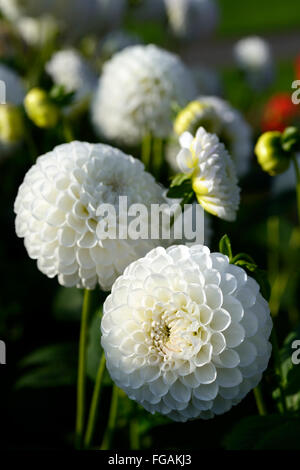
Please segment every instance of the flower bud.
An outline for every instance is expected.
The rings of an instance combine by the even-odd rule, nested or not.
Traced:
[[[46,91],[42,89],[38,88],[34,88],[29,91],[25,98],[24,103],[25,109],[29,118],[39,127],[44,128],[51,128],[56,126],[60,117],[60,111],[58,107],[49,97]]]
[[[176,134],[180,136],[182,134],[187,131],[194,133],[197,129],[197,125],[198,117],[205,109],[210,107],[208,105],[200,103],[199,101],[192,101],[182,110],[180,111],[175,120],[174,125],[174,130]]]
[[[281,138],[282,134],[278,131],[270,131],[261,135],[257,142],[255,148],[255,152],[259,163],[264,171],[268,172],[269,174],[273,176],[284,172],[288,169],[290,162],[289,154],[285,152],[282,147],[282,143]]]
[[[24,122],[22,113],[19,107],[15,105],[11,104],[0,104],[0,139],[7,143],[14,143],[19,142],[22,138],[24,134]]]
[[[299,130],[295,127],[291,126],[286,128],[282,134],[281,138],[282,144],[283,149],[287,152],[296,152],[300,150],[300,134]]]

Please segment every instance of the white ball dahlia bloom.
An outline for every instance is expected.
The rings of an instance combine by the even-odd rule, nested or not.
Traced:
[[[223,219],[229,221],[235,221],[240,199],[240,189],[238,185],[235,168],[232,159],[227,151],[216,135],[206,132],[204,128],[200,127],[195,136],[187,132],[183,133],[180,138],[180,143],[182,148],[177,157],[177,162],[180,169],[183,173],[190,174],[192,179],[192,183],[198,202],[206,211]]]
[[[219,9],[215,0],[164,0],[170,25],[172,30],[175,35],[183,39],[194,40],[212,33],[216,28],[219,18]]]
[[[155,137],[166,138],[172,131],[172,108],[175,103],[182,107],[197,95],[197,90],[194,80],[190,72],[177,56],[153,45],[129,47],[118,53],[104,65],[103,73],[92,105],[92,119],[96,132],[105,138],[129,145],[138,145],[146,134],[151,134]]]
[[[260,293],[258,284],[242,269],[230,264],[227,257],[219,253],[211,253],[207,247],[198,244],[189,248],[182,245],[165,249],[161,247],[155,248],[143,258],[132,263],[117,280],[104,304],[104,312],[101,325],[103,346],[106,357],[108,371],[118,387],[124,390],[131,399],[135,400],[152,413],[159,412],[176,421],[185,421],[196,418],[208,419],[228,411],[232,406],[237,404],[259,383],[270,358],[271,346],[269,339],[272,323],[268,305]]]
[[[75,92],[72,104],[69,108],[69,111],[82,107],[87,107],[94,92],[97,85],[97,76],[96,74],[90,65],[80,53],[73,49],[65,49],[54,53],[50,60],[46,65],[46,70],[55,84],[64,86],[66,92]]]
[[[271,50],[269,45],[263,38],[256,36],[250,36],[240,40],[235,44],[234,51],[234,56],[237,64],[245,74],[250,86],[255,89],[263,89],[270,85],[274,77],[274,65]]]
[[[16,234],[24,239],[24,243],[30,257],[37,260],[38,269],[51,278],[57,276],[60,284],[69,287],[74,286],[92,289],[99,283],[102,289],[109,290],[115,280],[129,263],[144,255],[154,247],[162,243],[158,240],[113,237],[113,232],[123,224],[123,209],[119,205],[119,196],[127,196],[127,206],[138,203],[143,204],[149,209],[152,204],[160,204],[166,202],[163,195],[164,189],[157,184],[152,176],[144,170],[143,163],[108,145],[73,142],[58,146],[52,151],[38,158],[36,164],[28,171],[22,184],[19,189],[14,208],[16,215]],[[116,221],[108,214],[101,214],[99,210],[103,204],[110,204],[115,208],[117,217]],[[112,236],[103,236],[103,230],[99,233],[100,224],[105,226],[105,231]],[[158,222],[149,220],[149,224]]]
[[[230,105],[230,103],[216,96],[201,96],[197,98],[196,102],[200,104],[199,108],[194,107],[187,130],[193,134],[199,126],[204,127],[208,132],[217,134],[221,142],[225,145],[233,160],[239,177],[244,176],[249,169],[250,165],[253,147],[252,138],[252,131],[250,126],[239,111]],[[176,159],[177,154],[175,149],[179,149],[178,138],[174,138],[167,151],[167,159],[174,171],[178,171],[178,167]]]

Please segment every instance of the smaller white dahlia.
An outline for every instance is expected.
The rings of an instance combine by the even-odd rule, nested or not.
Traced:
[[[177,157],[177,162],[180,169],[183,173],[190,174],[192,181],[193,188],[199,203],[206,211],[223,219],[229,221],[235,221],[240,199],[240,189],[238,185],[235,168],[232,160],[223,143],[221,143],[216,135],[206,132],[204,128],[199,128],[195,136],[187,132],[183,133],[180,138],[180,143],[182,148]]]
[[[201,96],[191,103],[191,109],[187,106],[186,110],[190,113],[185,119],[185,110],[182,110],[175,121],[175,132],[178,136],[185,131],[187,131],[193,134],[201,126],[208,132],[217,134],[221,142],[225,145],[233,160],[239,177],[244,176],[249,169],[253,149],[251,128],[239,111],[230,105],[227,101],[215,96]],[[172,139],[167,150],[167,158],[172,168],[178,172],[178,166],[176,160],[176,150],[179,146],[177,137]]]
[[[89,103],[97,85],[97,76],[96,74],[90,65],[80,53],[73,49],[65,49],[54,53],[50,60],[46,65],[46,70],[55,84],[64,86],[66,92],[75,92],[72,105],[71,105],[69,110],[88,107]]]
[[[234,51],[234,56],[237,64],[244,73],[251,87],[258,90],[263,89],[270,85],[274,77],[274,67],[272,53],[269,45],[263,38],[256,36],[251,36],[240,40],[235,44]]]
[[[216,28],[219,18],[219,9],[215,0],[164,0],[170,25],[172,30],[175,35],[183,39],[194,40],[212,33]]]
[[[108,139],[128,145],[139,145],[146,134],[151,134],[155,137],[164,138],[168,137],[172,130],[172,111],[174,103],[182,107],[197,95],[197,90],[194,80],[190,72],[176,55],[152,45],[143,46],[139,45],[127,48],[113,56],[104,66],[103,71],[92,106],[92,118],[95,129],[98,134]]]
[[[159,412],[176,421],[184,421],[197,418],[208,419],[226,412],[234,405],[238,404],[260,381],[269,361],[271,350],[269,339],[272,324],[269,307],[259,291],[259,285],[243,269],[230,264],[227,257],[219,253],[211,253],[207,247],[200,245],[189,247],[181,245],[165,249],[161,247],[155,248],[143,258],[133,262],[115,282],[105,302],[101,326],[103,347],[105,352],[108,371],[118,387],[124,390],[131,399],[135,400],[152,413]]]
[[[25,246],[30,257],[37,260],[39,270],[51,278],[58,276],[59,283],[67,287],[77,286],[92,289],[99,283],[102,289],[109,290],[115,280],[131,262],[146,254],[152,248],[161,244],[160,239],[134,239],[130,236],[121,238],[118,233],[124,225],[127,209],[119,206],[120,196],[126,196],[128,208],[134,204],[143,204],[149,212],[152,204],[162,204],[167,202],[163,196],[164,188],[159,186],[151,175],[145,171],[141,162],[115,148],[101,144],[91,144],[77,141],[57,146],[54,150],[38,158],[35,165],[28,171],[19,189],[14,208],[16,215],[16,234],[24,240]],[[110,204],[116,212],[116,220],[107,214],[98,211],[105,204]],[[146,219],[149,224],[149,234],[151,229],[151,224],[158,224],[158,220]]]
[[[50,40],[57,34],[59,26],[56,20],[51,16],[46,14],[37,18],[31,17],[22,17],[17,21],[16,25],[19,32],[21,36],[29,45],[42,48]]]

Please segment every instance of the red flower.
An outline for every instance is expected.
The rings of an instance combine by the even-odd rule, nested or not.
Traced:
[[[292,124],[295,119],[300,116],[300,107],[292,103],[291,96],[289,93],[279,93],[272,96],[266,104],[263,113],[262,122],[261,127],[263,132],[274,130],[283,131],[288,125]]]

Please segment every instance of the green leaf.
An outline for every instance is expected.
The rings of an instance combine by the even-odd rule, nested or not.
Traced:
[[[76,384],[77,368],[77,345],[72,343],[65,343],[61,344],[57,344],[44,347],[32,352],[26,357],[19,364],[22,369],[27,369],[21,377],[17,381],[15,385],[17,389],[26,387],[35,388],[41,388],[71,385]]]
[[[181,183],[170,187],[167,193],[167,197],[171,198],[180,199],[186,198],[187,195],[195,194],[192,188],[192,184],[190,179],[185,179],[187,180],[183,180]]]
[[[99,365],[103,351],[101,344],[101,332],[100,328],[101,322],[102,309],[97,311],[92,320],[90,324],[88,335],[87,358],[87,374],[91,380],[95,381]]]
[[[66,91],[64,86],[62,85],[54,85],[50,91],[49,96],[51,99],[53,101],[58,105],[62,107],[70,105],[72,103],[75,93],[74,91],[68,92]]]
[[[171,179],[170,188],[182,185],[184,182],[190,180],[190,176],[185,173],[180,173],[178,174],[177,174]]]
[[[231,243],[229,238],[227,234],[225,234],[221,239],[219,243],[219,249],[222,254],[228,256],[229,260],[231,261],[232,257],[232,252]]]
[[[282,449],[300,449],[300,443],[299,439],[300,425],[299,418],[280,415],[270,415],[266,416],[254,416],[245,418],[239,422],[225,438],[223,444],[227,450]]]

